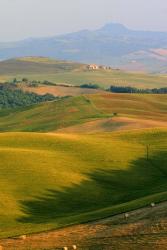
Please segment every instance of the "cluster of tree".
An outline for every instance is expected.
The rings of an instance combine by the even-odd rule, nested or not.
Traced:
[[[91,84],[83,84],[79,86],[82,88],[86,88],[95,89],[99,89],[100,88],[97,84],[93,84],[89,83]]]
[[[38,80],[29,80],[28,78],[24,78],[20,80],[19,80],[16,78],[15,78],[10,82],[6,82],[12,84],[15,86],[19,86],[18,85],[23,83],[25,85],[29,87],[37,87],[41,84],[53,86],[55,86],[55,84],[51,82],[46,80],[42,81]]]
[[[136,93],[151,94],[167,94],[167,87],[162,88],[146,89],[140,89],[132,87],[120,86],[110,86],[109,90],[108,88],[107,90],[114,93]]]
[[[50,94],[40,95],[39,95],[35,93],[24,92],[21,90],[16,88],[9,84],[0,84],[0,109],[5,108],[13,108],[27,106],[38,103],[42,102],[55,100],[57,98]]]

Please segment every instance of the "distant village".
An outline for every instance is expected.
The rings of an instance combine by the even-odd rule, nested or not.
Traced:
[[[91,64],[86,67],[90,70],[101,70],[99,69],[108,70],[112,70],[112,67],[108,66],[93,64]]]

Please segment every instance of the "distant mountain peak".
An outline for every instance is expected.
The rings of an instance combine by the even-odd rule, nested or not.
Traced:
[[[167,64],[167,58],[166,54],[167,46],[167,32],[158,32],[135,30],[127,27],[119,23],[111,22],[96,30],[82,30],[77,32],[51,37],[38,38],[11,43],[3,44],[0,43],[0,60],[18,57],[24,57],[24,60],[36,62],[53,63],[48,59],[40,58],[38,56],[58,58],[59,59],[79,62],[91,64],[91,63],[111,66],[115,68],[122,68],[135,70],[138,69],[143,71],[160,72],[166,72]],[[38,58],[30,57],[32,56],[38,57]]]
[[[129,29],[125,26],[124,25],[119,23],[115,23],[111,22],[112,23],[109,23],[103,26],[100,30],[103,31],[111,32],[116,33],[120,33],[129,31]]]

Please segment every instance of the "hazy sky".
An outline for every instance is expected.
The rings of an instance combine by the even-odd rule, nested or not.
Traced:
[[[75,31],[82,29],[94,29],[104,25],[106,23],[113,21],[122,23],[133,29],[156,30],[167,31],[167,0],[0,0],[0,41],[5,41],[18,40],[30,37],[49,36]]]

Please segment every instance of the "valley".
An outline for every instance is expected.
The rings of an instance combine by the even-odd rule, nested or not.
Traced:
[[[167,1],[123,0],[75,0],[71,1],[63,0],[20,0],[10,1],[0,0],[0,250],[167,250],[167,25]]]
[[[115,78],[115,86],[130,86],[145,89],[167,87],[165,76],[134,73],[128,73],[116,70],[109,70],[89,71],[86,65],[62,61],[57,61],[46,58],[38,58],[30,57],[17,59],[1,63],[1,74],[7,79],[1,83],[1,101],[5,102],[4,85],[8,91],[7,96],[11,96],[12,91],[17,91],[18,102],[15,107],[12,103],[12,97],[8,101],[9,107],[2,106],[0,110],[0,221],[0,245],[9,250],[16,249],[20,250],[35,249],[53,249],[53,247],[62,248],[64,243],[71,244],[75,241],[85,250],[86,240],[91,250],[95,246],[105,248],[104,243],[111,244],[112,249],[122,249],[123,245],[139,247],[135,239],[141,243],[140,233],[144,230],[145,235],[142,241],[144,249],[149,249],[149,241],[155,242],[154,246],[158,247],[159,241],[166,241],[163,237],[166,232],[165,206],[167,199],[167,171],[166,167],[167,157],[167,94],[131,93],[112,93],[107,90]],[[126,212],[133,214],[133,218],[122,222]],[[109,237],[103,238],[102,229],[107,235],[113,232],[112,245]],[[155,217],[150,207],[151,202],[156,204]],[[27,96],[41,102],[25,102]],[[154,233],[155,223],[164,227]],[[50,99],[38,99],[47,94],[51,94]],[[82,232],[82,237],[77,240],[78,232]],[[85,233],[88,229],[90,237],[86,238]],[[26,239],[21,239],[19,235],[26,235]],[[160,213],[162,221],[158,217]],[[40,237],[44,237],[43,241]]]

